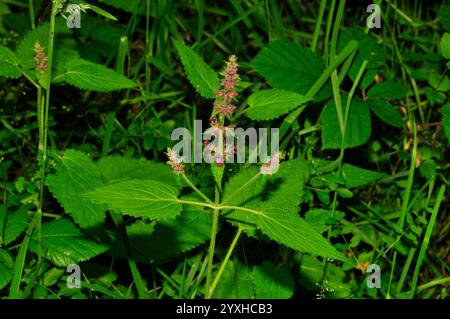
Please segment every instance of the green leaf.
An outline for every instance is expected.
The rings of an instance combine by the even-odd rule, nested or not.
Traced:
[[[136,87],[137,84],[123,75],[102,65],[81,59],[71,59],[65,66],[65,71],[52,79],[55,83],[66,82],[80,89],[103,92],[107,92],[111,91]]]
[[[328,262],[326,274],[324,278],[323,267],[323,262],[312,256],[304,255],[301,258],[300,270],[301,282],[302,286],[309,290],[316,291],[320,289],[319,293],[326,293],[326,295],[321,298],[348,298],[351,294],[351,285],[345,282],[344,283],[345,276],[345,272],[339,267],[334,264]],[[318,285],[322,282],[322,286]]]
[[[66,267],[70,264],[82,262],[99,255],[106,251],[108,247],[107,245],[101,244],[91,239],[80,231],[71,221],[65,218],[62,218],[42,224],[41,238],[42,252],[44,252],[44,257],[49,260],[57,266],[62,267]],[[30,242],[30,250],[36,253],[38,248],[36,231]]]
[[[364,60],[367,60],[366,71],[360,84],[361,87],[365,88],[372,82],[375,74],[372,69],[376,69],[382,67],[387,57],[382,45],[381,47],[374,38],[368,35],[363,32],[353,28],[349,28],[340,33],[338,41],[338,51],[342,50],[349,41],[354,40],[359,43],[359,49],[350,68],[348,73],[350,78],[354,81],[356,78]]]
[[[206,64],[202,58],[194,51],[182,43],[174,39],[174,43],[183,64],[184,68],[189,80],[198,93],[202,96],[206,98],[214,98],[214,91],[220,88],[218,74],[210,67]]]
[[[83,8],[89,9],[102,16],[108,19],[110,19],[114,21],[117,21],[117,18],[108,12],[94,5],[86,3],[85,1],[81,0],[72,0],[73,2],[74,3],[79,4],[83,6]]]
[[[326,231],[329,227],[328,223],[326,222],[332,218],[332,212],[327,210],[318,208],[313,208],[315,209],[310,209],[305,215],[305,220],[316,230],[321,234]]]
[[[269,120],[277,118],[282,115],[287,113],[299,106],[309,101],[309,99],[302,95],[288,91],[276,89],[269,89],[256,92],[251,95],[248,100],[249,107],[246,111],[248,117],[254,120]]]
[[[13,276],[14,261],[12,257],[8,251],[3,249],[0,249],[0,289],[3,289],[11,280]]]
[[[296,213],[292,213],[276,206],[264,204],[254,213],[257,215],[257,224],[262,233],[266,235],[270,238],[282,244],[295,250],[308,253],[314,255],[340,260],[346,260],[345,256],[339,252],[323,237],[309,224],[301,218]]]
[[[372,183],[378,180],[387,176],[387,173],[373,171],[357,167],[350,164],[344,164],[342,167],[342,174],[345,180],[345,186],[351,188],[358,187]]]
[[[6,206],[0,207],[0,244],[4,244],[7,245],[15,240],[25,229],[29,221],[28,213],[29,207],[25,205],[20,207],[17,211],[12,212],[6,210]]]
[[[180,188],[181,186],[171,168],[167,164],[150,161],[142,158],[140,159],[131,158],[116,156],[109,156],[101,159],[97,164],[97,167],[107,183],[133,179],[146,180],[154,180],[159,181],[176,188]]]
[[[446,4],[444,4],[439,7],[438,14],[440,22],[446,30],[450,32],[450,5]]]
[[[349,148],[359,146],[367,142],[371,134],[371,122],[369,109],[367,103],[354,95],[350,108],[347,125],[344,147]],[[337,113],[334,100],[330,100],[325,106],[321,113],[322,131],[322,137],[323,149],[340,149],[342,140],[339,125]],[[342,99],[343,105],[343,109],[345,109],[345,102],[348,97],[344,94]]]
[[[445,59],[450,59],[450,34],[445,32],[441,39],[440,44],[440,51],[443,57],[447,58]]]
[[[146,217],[154,219],[168,219],[176,217],[181,211],[182,207],[177,198],[178,190],[171,186],[152,180],[128,180],[109,184],[102,187],[98,187],[93,191],[81,195],[85,198],[92,200],[93,202],[106,205],[110,209],[128,215],[139,217]]]
[[[105,210],[104,206],[95,204],[89,200],[80,196],[83,193],[91,191],[103,185],[100,174],[91,159],[85,154],[79,151],[69,149],[65,151],[63,156],[57,165],[55,174],[47,176],[46,183],[52,193],[65,210],[81,228],[95,228],[102,224],[105,218]]]
[[[18,60],[15,54],[11,50],[4,46],[0,45],[0,77],[13,78],[17,78],[21,76],[21,69],[20,69]]]
[[[318,57],[308,49],[297,43],[282,40],[280,41],[273,41],[264,49],[263,49],[251,63],[254,68],[265,77],[265,78],[274,88],[292,91],[300,94],[305,95],[324,71],[324,67]],[[315,98],[317,100],[322,100],[331,95],[331,87],[328,83],[321,89]]]
[[[181,214],[174,219],[159,222],[155,225],[142,222],[139,222],[127,227],[127,231],[132,253],[136,260],[145,262],[162,261],[168,260],[175,257],[180,254],[188,251],[204,243],[210,238],[211,220],[211,215],[202,208],[185,205]]]
[[[246,169],[230,179],[225,188],[222,205],[240,206],[244,209],[222,212],[227,219],[248,229],[253,225],[257,227],[261,232],[279,243],[296,250],[326,257],[340,259],[345,258],[333,246],[298,215],[299,205],[302,201],[304,184],[310,173],[304,161],[297,159],[281,163],[278,172],[272,176],[259,176],[256,180],[252,178],[259,172],[255,166]]]
[[[372,111],[384,122],[395,127],[401,128],[404,127],[404,123],[402,115],[394,106],[390,105],[387,101],[377,98],[368,99],[368,103]]]
[[[252,277],[251,268],[248,266],[243,264],[236,260],[230,260],[227,265],[219,282],[213,294],[213,298],[224,299],[250,299],[254,297],[252,286]]]
[[[222,187],[222,182],[223,176],[225,169],[225,164],[223,163],[221,167],[217,166],[217,163],[213,163],[210,165],[212,174],[219,189],[220,191]]]
[[[287,299],[293,296],[295,286],[293,278],[289,268],[285,267],[276,267],[272,262],[265,261],[262,265],[253,267],[253,282],[256,298],[263,299]]]
[[[145,15],[146,13],[146,6],[144,1],[140,1],[118,0],[98,0],[102,3],[104,3],[115,8],[120,9],[133,14],[138,13],[136,14]]]
[[[388,81],[377,84],[370,88],[367,95],[370,98],[374,98],[395,99],[402,99],[406,97],[406,88],[401,84],[397,82],[391,81]]]
[[[450,142],[450,104],[447,104],[443,106],[442,105],[441,112],[443,115],[442,120],[445,134]]]

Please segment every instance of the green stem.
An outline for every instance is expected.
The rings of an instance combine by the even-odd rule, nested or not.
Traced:
[[[219,191],[216,185],[215,192],[215,202],[217,207],[214,211],[212,219],[211,234],[210,244],[209,246],[208,257],[207,272],[206,283],[205,298],[208,299],[210,298],[210,292],[212,273],[213,264],[215,251],[215,244],[217,232],[219,216],[220,215],[220,211],[218,207],[219,203]]]
[[[214,203],[202,192],[191,182],[187,176],[183,173],[181,175],[183,179],[196,193],[208,203],[214,205]]]
[[[29,12],[31,25],[31,29],[33,29],[34,30],[36,26],[35,25],[35,18],[34,7],[33,0],[29,0]]]
[[[22,276],[26,257],[30,240],[36,223],[37,221],[38,215],[36,215],[32,221],[28,226],[25,236],[21,244],[15,261],[14,268],[14,274],[10,288],[9,293],[9,299],[16,299],[20,298],[20,284],[22,280]]]
[[[321,0],[320,4],[319,15],[316,21],[315,29],[314,30],[313,37],[311,45],[311,51],[314,52],[316,51],[317,44],[320,33],[322,23],[326,5],[327,0]]]
[[[240,227],[237,232],[228,250],[224,260],[223,261],[212,283],[208,293],[209,293],[208,298],[211,298],[213,294],[215,289],[221,278],[226,267],[235,247],[244,229]]]
[[[446,186],[442,185],[439,190],[436,200],[426,231],[425,236],[422,242],[421,248],[418,256],[413,275],[410,294],[409,298],[413,298],[415,293],[421,266],[424,259],[433,230],[441,203],[444,197]]]

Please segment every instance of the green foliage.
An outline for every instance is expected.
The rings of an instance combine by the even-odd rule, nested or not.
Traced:
[[[289,112],[299,106],[308,102],[308,98],[296,93],[288,91],[276,89],[269,90],[264,90],[253,93],[248,100],[249,108],[247,108],[246,113],[248,117],[254,120],[269,120],[277,118]]]
[[[50,222],[42,224],[41,240],[42,250],[44,252],[44,257],[59,267],[66,267],[70,264],[86,261],[105,252],[108,248],[108,245],[99,243],[91,239],[80,231],[71,221],[65,218],[61,218]],[[34,235],[30,243],[30,249],[36,253],[38,249],[38,243],[37,234]]]
[[[56,174],[50,175],[46,178],[46,183],[55,198],[59,201],[65,212],[69,214],[80,227],[85,228],[94,228],[100,226],[103,222],[105,218],[105,211],[104,206],[93,203],[88,199],[81,196],[81,194],[94,190],[103,185],[101,176],[91,159],[85,154],[79,151],[73,150],[66,150],[62,158],[60,158],[56,168]]]
[[[368,101],[371,110],[384,122],[395,127],[399,128],[404,127],[404,123],[403,118],[400,112],[393,106],[386,101],[382,99],[376,98],[370,98]]]
[[[252,286],[252,275],[251,268],[243,264],[238,261],[230,261],[227,265],[221,280],[218,285],[213,296],[214,298],[229,299],[248,299],[253,298],[254,294]]]
[[[11,50],[6,47],[0,45],[0,76],[2,76],[8,78],[16,78],[20,77],[21,73],[18,60],[15,54]]]
[[[209,213],[198,207],[185,205],[180,215],[173,219],[161,221],[155,225],[141,222],[135,223],[127,227],[127,231],[133,256],[138,260],[147,262],[158,261],[164,261],[175,257],[180,254],[188,251],[206,242],[210,238],[211,216]]]
[[[266,80],[271,84],[273,88],[291,91],[295,92],[301,95],[305,95],[323,72],[324,68],[317,56],[309,50],[301,46],[300,44],[287,41],[273,41],[264,49],[263,49],[251,63],[254,68],[265,77]],[[317,100],[322,100],[330,95],[331,90],[329,85],[325,85],[319,92],[315,98]]]
[[[66,82],[80,89],[104,92],[136,87],[136,83],[122,75],[100,64],[93,63],[82,59],[71,59],[65,66],[65,70],[52,80],[59,82]]]
[[[254,266],[252,271],[253,281],[253,285],[255,290],[256,298],[263,299],[286,299],[291,298],[294,292],[294,281],[292,275],[287,267],[278,267],[269,262],[263,262],[263,265]]]
[[[11,280],[13,276],[13,273],[14,261],[11,255],[7,250],[1,249],[0,250],[0,289],[4,288]]]
[[[442,107],[441,111],[443,115],[442,118],[442,120],[444,128],[445,135],[446,135],[450,143],[450,104],[447,104],[443,106]]]
[[[366,95],[370,98],[396,99],[401,99],[406,97],[406,91],[405,87],[397,82],[390,81],[386,81],[379,84],[377,84],[371,87]]]
[[[367,142],[371,134],[371,122],[369,109],[367,103],[358,97],[353,97],[350,107],[346,130],[344,148],[351,148],[359,146]],[[330,100],[325,106],[321,114],[322,132],[322,149],[340,149],[342,142],[342,138],[339,127],[338,117],[335,104],[333,100]],[[344,95],[343,101],[347,100],[345,95]]]
[[[219,78],[216,72],[204,62],[202,58],[194,51],[182,43],[176,40],[173,40],[184,67],[186,73],[189,80],[198,93],[204,97],[209,98],[213,98],[215,90],[219,89]]]
[[[304,184],[308,174],[307,167],[303,161],[297,159],[282,163],[278,171],[275,175],[266,178],[261,176],[251,184],[248,184],[257,173],[255,167],[244,170],[234,177],[230,181],[225,187],[223,203],[244,207],[246,210],[236,210],[230,213],[225,213],[226,218],[233,222],[237,222],[248,228],[249,224],[257,227],[264,234],[276,241],[288,247],[313,254],[343,260],[343,256],[306,222],[298,216],[298,206],[302,201]]]
[[[348,164],[343,164],[342,169],[342,174],[345,180],[345,185],[350,188],[358,187],[366,185],[378,180],[387,176],[387,174],[380,172],[373,171],[361,168]]]
[[[4,244],[7,245],[14,241],[25,229],[29,221],[28,212],[30,206],[23,206],[16,211],[7,211],[5,206],[2,206],[6,209],[0,209],[0,244]]]
[[[154,219],[171,219],[176,217],[181,211],[182,207],[177,198],[178,190],[171,186],[152,180],[128,180],[120,182],[112,183],[101,186],[92,191],[82,194],[81,197],[87,200],[91,200],[95,203],[102,204],[114,211],[137,217],[146,217]]]

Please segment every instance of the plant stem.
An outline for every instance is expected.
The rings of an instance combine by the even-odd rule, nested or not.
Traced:
[[[208,293],[208,298],[211,298],[217,285],[221,278],[230,258],[237,243],[244,229],[241,227],[239,227],[235,236],[228,250],[224,260],[223,261],[212,283]]]
[[[412,280],[410,295],[409,297],[413,299],[415,292],[420,271],[421,266],[424,259],[425,255],[433,230],[441,203],[444,197],[446,186],[442,185],[439,190],[436,200],[426,231],[425,236],[422,242],[421,248],[418,256],[413,275]]]
[[[181,175],[183,179],[196,193],[208,203],[214,205],[214,203],[202,192],[191,182],[187,176],[183,173]]]
[[[219,191],[217,185],[215,188],[215,202],[217,207],[214,211],[212,219],[211,233],[211,237],[210,242],[208,254],[207,275],[206,287],[205,294],[205,298],[208,299],[210,298],[210,289],[212,274],[212,270],[214,258],[215,250],[215,244],[218,225],[218,221],[220,213],[220,211],[218,207],[219,203]]]
[[[326,5],[327,0],[321,0],[320,4],[319,15],[316,21],[315,29],[314,30],[312,42],[311,47],[311,51],[314,52],[316,51],[317,44],[320,33],[321,27],[323,20],[324,13]]]
[[[31,29],[33,29],[34,30],[36,26],[35,25],[35,18],[34,7],[33,0],[29,0],[29,13],[30,17]]]

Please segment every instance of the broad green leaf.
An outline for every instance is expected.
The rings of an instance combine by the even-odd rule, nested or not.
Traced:
[[[295,250],[308,253],[314,255],[340,260],[345,260],[345,256],[339,252],[323,237],[309,224],[295,213],[290,212],[274,205],[267,204],[263,204],[260,208],[254,211],[257,217],[257,224],[262,233],[266,235],[270,238],[282,244]]]
[[[404,127],[404,123],[402,115],[394,106],[390,104],[386,101],[382,99],[376,98],[371,98],[367,100],[371,110],[384,122],[395,127],[401,128]]]
[[[373,80],[375,73],[373,69],[379,68],[383,65],[386,58],[386,54],[382,46],[380,46],[374,38],[357,29],[351,28],[352,29],[347,29],[340,33],[338,41],[338,50],[342,50],[349,41],[354,40],[359,43],[359,49],[350,68],[348,73],[353,82],[356,78],[364,60],[368,61],[366,68],[367,69],[359,86],[365,89]]]
[[[99,255],[106,251],[108,247],[107,245],[99,243],[91,239],[80,231],[71,221],[65,218],[62,218],[42,224],[41,238],[42,252],[44,253],[44,257],[49,260],[57,266],[61,267],[65,267],[70,264],[82,262]],[[38,248],[36,231],[30,242],[30,249],[35,253],[37,253]]]
[[[154,219],[170,219],[176,217],[181,211],[182,207],[177,197],[178,193],[177,189],[171,186],[152,180],[128,180],[120,182],[112,183],[99,187],[92,191],[82,194],[83,198],[89,199],[96,203],[102,204],[106,205],[109,209],[128,215],[139,217],[146,217]]]
[[[80,196],[83,193],[94,190],[103,185],[100,174],[91,159],[85,154],[79,151],[67,149],[57,165],[55,174],[47,176],[46,183],[52,193],[64,209],[74,220],[81,228],[94,228],[102,224],[105,218],[105,210],[104,206],[95,204],[89,200]]]
[[[66,82],[80,89],[103,92],[105,92],[136,87],[137,84],[123,75],[102,65],[81,59],[71,59],[65,66],[65,71],[53,78],[54,83]]]
[[[450,104],[447,104],[443,106],[442,105],[441,112],[443,115],[442,120],[445,134],[450,142]]]
[[[299,106],[309,101],[309,99],[302,95],[290,91],[275,89],[269,89],[256,92],[251,95],[248,100],[249,107],[247,108],[246,113],[248,117],[254,120],[269,120],[274,119],[289,112]]]
[[[323,262],[312,256],[306,255],[302,255],[301,260],[300,269],[301,283],[306,289],[314,291],[322,290],[322,293],[326,294],[321,298],[348,298],[351,294],[351,285],[345,282],[345,272],[339,267],[329,262],[327,266],[327,271],[325,274],[325,278],[323,278]],[[322,287],[318,285],[322,282]]]
[[[270,42],[268,46],[262,50],[251,63],[254,68],[265,77],[266,80],[276,89],[281,89],[295,92],[304,96],[324,71],[324,67],[318,57],[311,51],[305,48],[300,44],[283,40]],[[322,100],[331,94],[331,88],[328,82],[319,92],[315,98],[317,100]]]
[[[252,277],[251,268],[248,266],[243,264],[236,260],[230,260],[227,265],[223,274],[214,292],[213,297],[220,299],[250,299],[254,297],[254,294],[252,286]]]
[[[194,51],[182,43],[174,39],[174,43],[183,64],[184,68],[189,80],[198,93],[204,97],[209,98],[214,98],[214,91],[220,88],[218,74],[210,67],[206,64],[202,58]]]
[[[368,90],[367,96],[370,98],[374,98],[395,99],[402,99],[406,97],[406,88],[401,84],[397,82],[391,81],[387,81],[375,85]]]
[[[0,249],[0,289],[4,288],[11,280],[13,276],[14,261],[12,257],[8,251],[3,249]]]
[[[15,240],[25,229],[29,221],[28,211],[29,207],[25,205],[20,207],[17,211],[6,211],[6,206],[0,207],[0,244],[4,244],[7,245]]]
[[[188,251],[206,242],[210,238],[211,224],[211,214],[202,208],[186,205],[180,215],[173,219],[159,222],[155,225],[142,222],[139,222],[127,227],[128,236],[133,256],[138,260],[143,262],[164,261],[173,258],[180,254]]]
[[[440,51],[443,57],[447,58],[445,59],[450,59],[450,34],[445,32],[441,39],[440,44]]]
[[[317,208],[313,208],[315,209],[310,209],[305,215],[305,220],[316,230],[321,234],[326,231],[329,227],[329,225],[327,225],[327,221],[331,218],[332,218],[332,212],[328,210]]]
[[[345,180],[345,185],[351,188],[358,187],[372,183],[378,180],[387,176],[387,173],[373,171],[357,167],[350,164],[344,164],[342,167],[342,174]]]
[[[359,146],[367,142],[371,134],[371,122],[369,109],[367,103],[354,95],[350,108],[347,125],[344,147],[349,148]],[[337,113],[334,100],[330,100],[325,106],[321,113],[322,131],[322,149],[340,149],[342,140],[339,125]],[[343,95],[342,103],[345,110],[345,103],[347,96]]]
[[[222,187],[222,182],[223,176],[225,169],[225,165],[223,162],[222,166],[218,167],[216,163],[213,163],[209,166],[211,167],[211,171],[215,180],[215,181],[219,188],[220,191]]]
[[[235,209],[223,213],[228,220],[248,229],[255,225],[261,232],[279,243],[296,250],[326,257],[340,259],[345,258],[333,246],[298,215],[299,205],[302,201],[304,184],[309,174],[307,166],[302,160],[297,159],[281,163],[278,172],[271,176],[258,176],[256,179],[252,178],[258,173],[258,168],[252,167],[245,169],[231,179],[225,188],[222,205],[242,206],[243,210]]]
[[[148,180],[153,180],[158,181],[176,188],[180,188],[180,184],[169,165],[163,163],[155,162],[144,159],[139,159],[116,156],[110,156],[101,159],[97,164],[97,167],[107,183],[133,179]]]
[[[292,297],[295,287],[293,277],[288,267],[278,267],[270,262],[266,261],[261,264],[263,265],[254,266],[252,271],[254,288],[255,290],[256,298],[263,299],[287,299]]]
[[[0,45],[0,77],[13,78],[17,78],[21,76],[21,69],[20,69],[18,60],[15,54],[11,50],[4,46]]]

